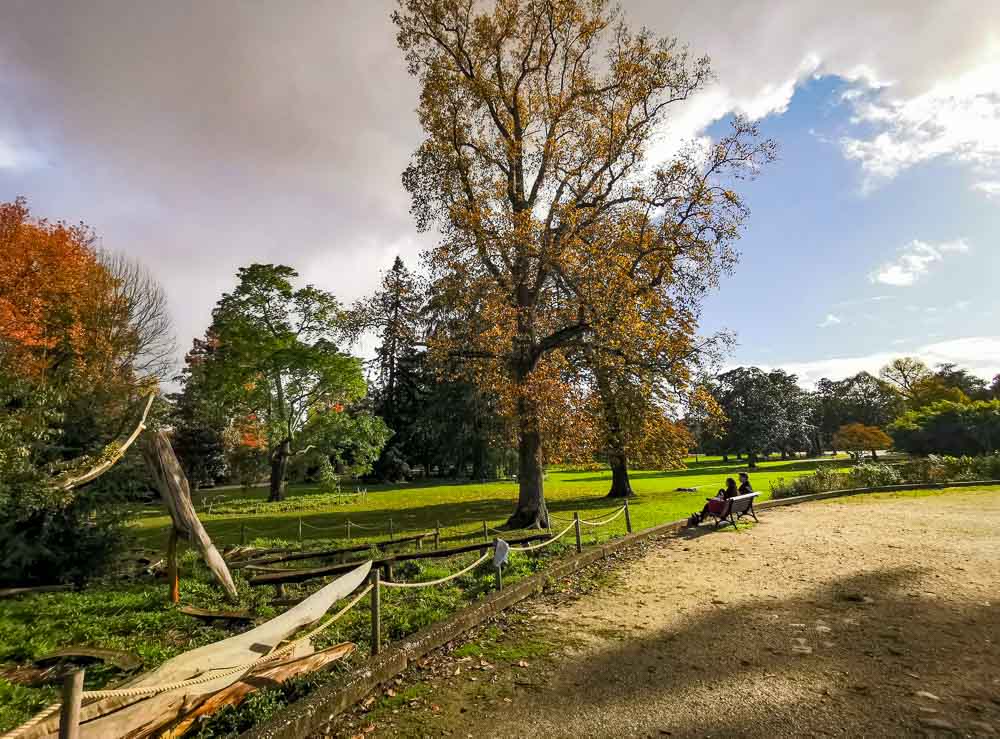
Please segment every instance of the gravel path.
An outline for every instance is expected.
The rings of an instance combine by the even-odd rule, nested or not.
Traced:
[[[555,645],[546,655],[535,659],[462,660],[442,653],[397,685],[392,694],[409,689],[415,699],[394,709],[345,717],[331,732],[339,736],[578,737],[742,736],[761,737],[843,736],[997,736],[1000,721],[1000,489],[916,497],[854,498],[765,511],[760,524],[746,529],[664,538],[614,572],[609,585],[577,598],[544,597],[526,606],[502,638],[512,655],[526,639]]]

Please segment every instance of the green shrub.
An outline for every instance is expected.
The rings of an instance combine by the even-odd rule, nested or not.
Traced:
[[[317,476],[318,487],[321,493],[329,495],[337,494],[341,492],[340,481],[328,457],[324,455],[320,458]]]
[[[0,585],[22,586],[61,583],[81,584],[108,571],[123,546],[123,516],[116,507],[98,504],[98,497],[81,491],[62,500],[38,492],[49,481],[31,476],[0,482]]]
[[[902,478],[898,469],[891,465],[883,463],[860,463],[855,465],[849,474],[855,487],[877,487],[895,485],[900,483]]]

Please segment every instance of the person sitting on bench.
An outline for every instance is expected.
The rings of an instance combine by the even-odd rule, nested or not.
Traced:
[[[747,473],[745,472],[739,473],[740,482],[738,490],[738,494],[741,495],[749,494],[754,492]]]
[[[734,478],[727,478],[725,489],[720,489],[716,497],[707,499],[707,502],[700,514],[696,513],[689,519],[689,523],[696,526],[710,513],[721,515],[724,509],[726,501],[738,495],[739,491]]]

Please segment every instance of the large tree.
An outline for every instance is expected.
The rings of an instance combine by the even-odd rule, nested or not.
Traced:
[[[777,447],[781,441],[788,433],[788,410],[784,396],[787,389],[787,379],[794,383],[794,377],[780,371],[767,373],[756,367],[740,367],[719,375],[712,389],[714,397],[727,418],[726,433],[723,439],[723,445],[728,451],[745,452],[748,457],[748,466],[754,470],[759,455]]]
[[[902,357],[894,360],[880,370],[879,377],[899,391],[908,401],[913,399],[916,390],[920,383],[930,377],[931,373],[924,362],[916,358],[910,357]]]
[[[607,315],[604,304],[626,282],[650,286],[711,270],[725,255],[746,210],[736,194],[716,180],[724,172],[756,165],[773,154],[771,145],[750,146],[755,130],[741,122],[724,141],[696,154],[693,150],[661,167],[647,153],[669,110],[706,84],[710,76],[708,59],[692,60],[677,42],[630,30],[605,2],[577,0],[502,0],[489,4],[466,0],[402,0],[395,15],[399,45],[422,85],[419,114],[426,136],[403,177],[419,227],[437,226],[444,238],[428,257],[438,288],[459,306],[476,302],[481,320],[443,349],[446,354],[474,357],[495,367],[484,374],[501,382],[498,392],[508,397],[517,426],[519,496],[510,526],[547,525],[542,479],[544,415],[538,401],[560,370],[549,356],[585,339]],[[642,326],[620,325],[620,331],[642,330]]]
[[[51,482],[52,468],[67,470],[69,477],[114,456],[115,438],[135,425],[140,397],[154,390],[164,368],[159,349],[172,343],[161,288],[137,265],[97,252],[94,232],[85,225],[70,225],[33,218],[24,199],[0,204],[0,559],[6,566],[5,580],[82,578],[100,573],[118,543],[117,507],[107,505],[108,477],[80,491]]]
[[[417,349],[424,332],[422,315],[424,295],[419,281],[406,267],[401,258],[397,256],[392,267],[383,274],[382,284],[372,297],[359,303],[354,309],[354,320],[358,329],[374,331],[379,340],[373,361],[376,371],[374,392],[376,410],[394,430],[398,425],[397,413],[401,402],[402,384],[400,376],[404,370],[402,366]]]
[[[239,269],[237,289],[222,296],[214,310],[209,336],[214,346],[200,373],[214,397],[229,407],[234,417],[251,417],[264,426],[270,458],[270,501],[283,499],[287,467],[291,455],[298,452],[299,433],[311,415],[328,412],[365,396],[366,388],[360,360],[339,350],[336,342],[343,337],[345,315],[334,296],[311,285],[297,288],[292,283],[298,276],[294,269],[283,265],[255,264]]]

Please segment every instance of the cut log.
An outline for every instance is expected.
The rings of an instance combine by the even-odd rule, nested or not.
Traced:
[[[121,687],[129,688],[162,685],[201,676],[210,672],[248,663],[270,653],[299,629],[320,620],[334,603],[348,596],[365,583],[371,568],[370,562],[365,562],[354,570],[326,585],[301,603],[267,622],[248,631],[174,657],[155,670],[138,677]],[[202,699],[228,687],[242,678],[239,674],[223,675],[217,679],[149,697],[116,697],[101,699],[83,706],[80,729],[81,739],[105,739],[109,737],[138,737],[151,735],[163,725],[155,721],[156,717],[167,716],[172,721],[197,705]],[[19,739],[56,739],[60,717],[56,715],[37,724],[22,735]],[[287,659],[294,659],[312,653],[311,647],[303,643]]]
[[[253,620],[253,615],[247,611],[216,611],[203,609],[192,606],[184,606],[178,609],[181,613],[197,618],[208,621],[217,620],[226,620],[247,622]]]
[[[294,551],[293,549],[286,547],[264,549],[257,547],[246,545],[238,545],[224,552],[224,556],[227,562],[234,562],[246,559],[255,558],[278,553],[286,553]]]
[[[182,737],[195,721],[201,717],[211,715],[222,708],[229,705],[236,706],[243,702],[247,696],[258,690],[276,686],[296,676],[315,672],[351,654],[356,649],[353,643],[342,643],[301,658],[280,663],[249,675],[225,689],[204,699],[177,722],[159,735],[162,739]]]
[[[374,547],[383,551],[390,547],[412,542],[418,542],[433,536],[433,532],[426,532],[388,541],[367,543],[353,546],[309,551],[298,551],[286,554],[276,554],[272,556],[264,556],[252,558],[233,565],[233,569],[251,566],[258,566],[278,563],[311,559],[332,557],[352,553],[365,552]]]
[[[352,562],[307,569],[287,569],[277,572],[266,572],[248,579],[249,585],[256,586],[303,582],[308,580],[342,573],[351,569],[357,564]],[[395,554],[371,561],[372,567],[390,567],[397,562],[448,557],[473,551],[489,549],[493,543],[478,542],[471,544],[445,549]],[[552,536],[547,533],[540,533],[505,540],[510,544],[523,544],[547,539]]]
[[[212,542],[197,516],[191,498],[188,481],[173,451],[166,433],[161,430],[147,436],[142,450],[146,464],[170,513],[175,531],[199,549],[205,562],[231,601],[236,602],[238,597],[234,582],[224,560]]]
[[[97,660],[114,666],[125,672],[129,672],[139,669],[142,665],[142,660],[137,656],[131,653],[119,650],[80,646],[82,647],[72,646],[57,650],[35,660],[35,664],[42,664],[46,662],[80,657],[92,660]]]

